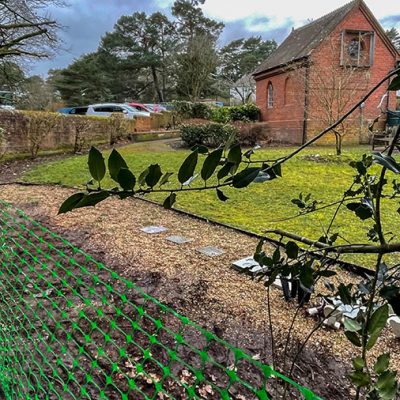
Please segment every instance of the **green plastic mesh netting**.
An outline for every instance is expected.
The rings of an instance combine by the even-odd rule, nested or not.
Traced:
[[[131,281],[123,278],[70,243],[7,203],[0,201],[1,255],[0,284],[0,373],[1,397],[14,400],[21,399],[127,399],[269,399],[271,388],[278,383],[282,386],[286,383],[294,398],[310,400],[320,399],[310,391],[254,359],[243,351],[230,345],[145,293]]]

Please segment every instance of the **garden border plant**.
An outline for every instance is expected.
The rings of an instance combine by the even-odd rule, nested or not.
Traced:
[[[345,337],[360,350],[360,354],[352,360],[353,370],[349,378],[356,388],[354,399],[360,398],[389,400],[395,398],[399,390],[395,371],[390,370],[390,354],[382,354],[372,363],[367,354],[373,348],[387,323],[390,304],[396,314],[400,316],[400,264],[388,266],[384,263],[384,254],[400,253],[400,243],[389,239],[381,219],[382,199],[396,201],[400,196],[400,183],[392,179],[393,192],[389,195],[383,190],[388,184],[388,174],[400,175],[400,165],[392,156],[393,144],[386,155],[378,153],[363,156],[361,160],[351,164],[355,171],[354,180],[350,188],[345,190],[342,198],[324,207],[327,213],[333,207],[333,216],[322,237],[317,240],[301,238],[282,231],[273,231],[282,238],[282,247],[269,256],[263,251],[264,239],[258,244],[254,258],[264,269],[256,278],[265,283],[270,306],[270,287],[278,275],[295,285],[300,293],[299,303],[287,335],[283,365],[277,366],[273,356],[272,367],[292,376],[296,361],[313,334],[324,325],[324,317],[320,319],[298,349],[294,352],[290,350],[291,334],[295,319],[300,315],[300,311],[319,281],[336,275],[331,255],[338,259],[342,253],[365,253],[376,254],[376,263],[373,275],[358,285],[347,285],[340,283],[336,288],[328,282],[327,286],[332,294],[324,297],[327,302],[337,299],[357,310],[357,316],[344,319]],[[108,171],[102,153],[93,147],[89,152],[88,167],[93,180],[87,183],[87,191],[74,194],[63,203],[59,212],[64,213],[77,208],[93,206],[114,195],[122,199],[154,193],[167,193],[164,208],[172,208],[179,192],[215,190],[219,200],[227,202],[228,198],[223,191],[224,187],[244,188],[253,183],[263,183],[282,177],[282,166],[290,159],[334,129],[339,125],[391,77],[395,76],[388,90],[400,90],[400,68],[394,70],[376,85],[353,107],[335,123],[306,143],[287,155],[273,160],[253,160],[254,149],[242,153],[241,147],[231,138],[225,145],[211,151],[203,146],[196,146],[182,164],[178,172],[179,187],[164,188],[173,172],[162,173],[160,165],[152,164],[136,178],[120,154],[114,149],[108,160],[108,169],[110,176],[119,185],[111,189],[102,189],[101,182]],[[344,207],[353,212],[355,217],[372,223],[367,243],[337,244],[341,232],[332,232],[333,222]],[[300,215],[317,211],[319,201],[308,195],[292,201],[300,208]],[[195,178],[195,171],[201,155],[205,156],[200,175],[204,185],[191,186]],[[375,176],[371,170],[373,163],[381,166],[380,174]],[[276,354],[273,337],[272,323],[270,319],[272,354]],[[282,398],[288,398],[287,388],[282,388]],[[301,251],[297,242],[307,245],[306,251]],[[216,183],[208,184],[212,176],[216,178]],[[399,127],[395,139],[400,137]],[[292,239],[285,244],[283,238]]]

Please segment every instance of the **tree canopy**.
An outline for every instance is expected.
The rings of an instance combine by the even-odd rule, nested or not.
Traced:
[[[50,5],[62,5],[63,1],[59,0],[0,0],[0,59],[18,57],[41,58],[48,57],[50,50],[55,47],[57,40],[56,34],[58,27],[57,22],[48,15],[43,13]]]

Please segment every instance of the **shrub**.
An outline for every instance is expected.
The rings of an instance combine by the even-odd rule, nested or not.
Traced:
[[[234,125],[214,123],[208,123],[210,124],[198,125],[185,125],[181,127],[181,135],[182,139],[187,145],[191,147],[195,145],[204,145],[210,147],[217,147],[222,144],[226,143],[229,138],[234,134],[237,135],[237,130]]]
[[[256,123],[236,122],[235,125],[238,130],[238,135],[239,135],[238,139],[241,145],[248,147],[252,147],[264,141],[269,140],[265,133],[263,129],[263,125]]]
[[[229,107],[214,107],[211,109],[210,118],[211,120],[218,123],[227,123],[231,120],[230,116]]]
[[[45,138],[54,130],[55,130],[62,120],[63,116],[60,114],[48,112],[29,112],[24,113],[26,120],[26,134],[28,139],[29,149],[32,158],[36,158]]]
[[[109,133],[109,141],[110,145],[116,144],[116,142],[129,134],[129,120],[126,119],[123,114],[119,113],[114,113],[108,118],[107,122]]]
[[[229,109],[230,119],[233,121],[258,121],[259,119],[260,114],[260,110],[256,105],[252,104],[247,104],[238,106],[230,107]]]
[[[211,114],[211,111],[210,106],[204,103],[193,103],[192,106],[191,118],[198,119],[209,119]]]
[[[174,114],[178,117],[178,119],[184,120],[182,119],[188,119],[192,117],[193,109],[193,103],[186,101],[173,101],[173,110]]]
[[[91,119],[84,116],[76,115],[72,122],[72,124],[74,131],[74,153],[80,153],[86,145],[87,141],[87,134],[93,126]]]

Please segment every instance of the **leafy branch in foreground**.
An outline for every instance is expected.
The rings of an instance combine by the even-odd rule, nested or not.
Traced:
[[[274,179],[281,175],[281,168],[272,169],[268,173],[264,172],[270,165],[263,165],[259,167],[251,167],[247,165],[244,169],[238,170],[242,162],[242,152],[239,145],[233,144],[224,148],[218,148],[210,152],[200,154],[198,148],[194,149],[183,162],[178,171],[177,178],[180,186],[172,188],[164,188],[174,174],[172,171],[163,173],[159,164],[150,165],[136,177],[118,151],[114,149],[111,153],[106,164],[103,154],[93,146],[89,151],[88,164],[90,174],[92,179],[87,185],[87,193],[78,193],[73,195],[64,202],[60,208],[59,214],[65,213],[77,208],[93,206],[111,196],[117,196],[122,199],[135,196],[141,196],[152,193],[164,193],[168,194],[164,202],[164,208],[170,208],[175,204],[177,192],[216,190],[217,198],[224,202],[228,199],[221,189],[228,186],[239,189],[249,186],[252,182],[261,183]],[[102,189],[101,184],[107,174],[107,168],[110,177],[118,186],[111,189]],[[199,186],[191,186],[195,179],[203,179],[204,185]],[[209,185],[208,183],[212,177],[216,183]],[[200,155],[205,157],[201,166]],[[196,174],[196,168],[200,168],[200,174]]]

